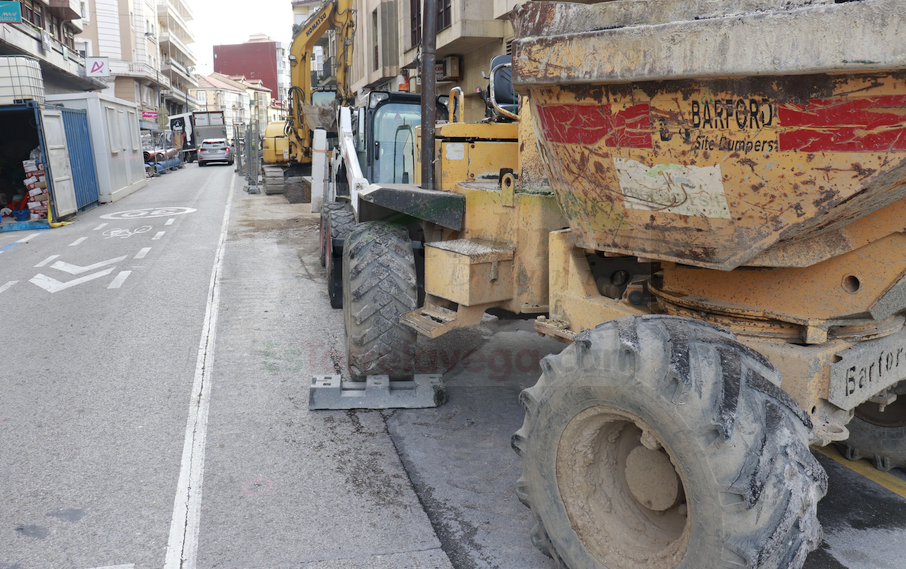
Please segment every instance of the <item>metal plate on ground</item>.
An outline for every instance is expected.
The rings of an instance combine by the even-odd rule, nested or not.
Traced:
[[[446,390],[441,375],[417,374],[412,381],[391,381],[387,375],[368,376],[365,382],[344,381],[340,375],[313,376],[310,391],[309,408],[313,410],[322,409],[342,410],[347,409],[431,408],[441,405],[446,401]]]

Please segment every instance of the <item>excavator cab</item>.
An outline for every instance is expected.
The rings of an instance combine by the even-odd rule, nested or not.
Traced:
[[[487,122],[510,122],[517,121],[519,99],[513,88],[512,81],[512,55],[497,55],[492,58],[490,65],[489,88],[481,93],[485,101],[485,116]]]

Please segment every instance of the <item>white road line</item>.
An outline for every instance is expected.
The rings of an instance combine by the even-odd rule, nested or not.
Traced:
[[[151,247],[145,247],[147,248],[143,248],[135,255],[134,259],[140,259],[144,258],[151,249]]]
[[[131,273],[131,271],[121,271],[114,279],[111,283],[107,288],[110,289],[119,289]]]
[[[127,256],[122,256],[120,257],[100,262],[87,266],[77,266],[66,262],[60,261],[55,262],[50,268],[55,269],[74,275],[80,274],[99,268],[125,260]]]
[[[168,226],[173,224],[175,220],[175,218],[170,218],[165,222],[165,226]]]
[[[217,323],[225,244],[235,180],[234,176],[231,182],[210,282],[204,324],[200,341],[191,396],[180,471],[174,505],[164,569],[196,569],[196,561],[200,521],[207,421],[209,409]]]
[[[108,225],[108,223],[103,223],[94,228],[94,231],[97,231],[102,229]]]
[[[34,233],[15,242],[16,243],[25,243],[27,242],[31,239],[36,237],[40,235],[40,233]]]
[[[53,255],[36,265],[35,264],[35,268],[39,268],[44,266],[48,264],[50,262],[59,257],[59,255]]]
[[[19,281],[8,281],[8,282],[1,286],[0,287],[0,293],[3,293],[17,283]]]
[[[68,246],[76,246],[78,245],[87,239],[87,237],[81,237],[73,242]]]
[[[62,282],[40,273],[28,281],[51,293],[55,293],[104,276],[113,272],[114,268],[110,268],[106,270],[65,282]]]
[[[159,240],[165,233],[165,231],[160,231],[151,239],[154,240]]]

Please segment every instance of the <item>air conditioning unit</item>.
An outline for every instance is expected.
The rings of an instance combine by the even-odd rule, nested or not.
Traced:
[[[462,79],[461,68],[461,56],[455,55],[446,57],[443,59],[444,71],[444,75],[443,80],[451,81],[452,80],[458,80]]]

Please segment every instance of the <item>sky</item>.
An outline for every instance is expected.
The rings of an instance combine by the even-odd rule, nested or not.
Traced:
[[[195,20],[189,23],[195,34],[196,43],[190,46],[197,58],[196,74],[208,75],[213,72],[213,45],[234,44],[247,42],[250,35],[262,33],[268,35],[275,41],[281,41],[288,47],[292,37],[292,6],[290,0],[187,0],[193,12]]]

